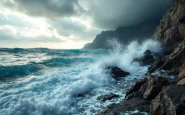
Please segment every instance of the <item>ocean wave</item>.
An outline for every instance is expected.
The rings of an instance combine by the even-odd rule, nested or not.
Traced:
[[[14,77],[25,76],[30,74],[34,72],[36,72],[41,69],[42,69],[42,66],[38,64],[30,63],[31,64],[22,65],[8,66],[1,66],[0,69],[0,78],[10,78]]]
[[[93,62],[93,59],[91,58],[68,58],[70,57],[66,58],[58,57],[57,58],[53,58],[48,60],[44,60],[44,61],[39,63],[39,64],[43,64],[44,66],[48,66],[61,67],[72,64],[76,63],[87,62]]]
[[[25,65],[19,66],[5,67],[5,69],[0,70],[1,75],[5,77],[14,76],[11,74],[20,75],[31,74],[46,67],[50,68],[39,75],[31,75],[27,76],[23,79],[19,80],[19,79],[12,81],[1,83],[0,88],[0,113],[3,115],[60,115],[96,114],[102,110],[106,106],[112,103],[118,102],[122,100],[125,95],[120,92],[132,84],[133,80],[142,78],[147,68],[142,66],[137,63],[132,63],[133,59],[143,54],[145,50],[150,50],[153,52],[160,52],[160,44],[154,41],[145,41],[142,45],[136,42],[132,43],[126,47],[117,47],[113,50],[109,50],[109,53],[104,53],[103,55],[99,55],[98,50],[87,51],[85,55],[89,54],[90,57],[83,56],[83,52],[79,55],[74,54],[73,56],[64,57],[60,56],[51,58],[37,63],[33,62]],[[110,65],[114,65],[119,67],[126,71],[132,74],[117,81],[110,76],[110,75],[106,73],[104,68]],[[113,93],[121,95],[122,98],[109,101],[103,103],[97,99],[98,96],[103,95],[109,93]],[[9,71],[6,75],[1,73]],[[111,43],[119,44],[115,42]]]

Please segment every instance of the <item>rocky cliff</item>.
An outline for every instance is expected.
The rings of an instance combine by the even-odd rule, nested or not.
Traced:
[[[130,87],[126,93],[125,99],[121,102],[117,104],[112,104],[104,109],[99,115],[116,115],[130,111],[139,110],[137,111],[150,113],[150,115],[185,115],[185,0],[175,0],[171,8],[167,10],[167,11],[153,35],[153,39],[160,41],[163,45],[163,52],[164,54],[156,58],[155,62],[151,64],[146,75],[143,79],[138,81]],[[136,60],[142,61],[143,58]],[[139,114],[144,114],[143,112]]]
[[[151,37],[156,28],[159,24],[161,18],[157,18],[155,19],[146,21],[138,25],[126,27],[119,27],[115,30],[109,31],[104,31],[97,35],[93,42],[91,43],[86,44],[83,49],[93,49],[104,48],[108,48],[110,47],[108,43],[107,44],[107,40],[114,38],[119,39],[117,40],[123,44],[127,44],[132,41],[135,40],[143,40],[149,37]]]

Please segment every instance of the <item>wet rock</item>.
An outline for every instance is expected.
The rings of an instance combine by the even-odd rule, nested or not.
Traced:
[[[168,86],[164,88],[163,89],[161,93],[153,100],[152,101],[150,105],[150,114],[153,115],[185,115],[185,87],[183,86],[171,85],[169,86]]]
[[[181,80],[177,83],[177,85],[184,86],[185,84],[185,78]]]
[[[177,46],[179,47],[176,47],[174,51],[168,56],[166,57],[165,62],[162,67],[162,69],[167,70],[169,70],[175,67],[180,67],[182,65],[182,61],[184,61],[185,59],[185,41],[184,41]]]
[[[125,100],[129,100],[133,98],[140,97],[145,98],[143,99],[151,100],[157,96],[161,91],[164,86],[169,85],[169,83],[167,79],[162,77],[150,77],[147,79],[145,79],[137,82],[129,88],[129,89],[126,94],[125,99]]]
[[[170,70],[166,72],[166,76],[172,75],[175,76],[179,74],[179,68],[177,67],[178,68],[173,68]]]
[[[150,102],[141,98],[132,98],[134,99],[124,101],[120,103],[116,104],[112,104],[105,108],[102,112],[98,113],[98,115],[118,115],[122,113],[126,113],[128,111],[132,111],[139,110],[141,112],[148,112],[149,110],[149,106]]]
[[[135,82],[128,90],[126,93],[125,99],[128,100],[134,97],[138,97],[139,96],[139,92],[138,92],[141,87],[146,83],[148,79],[146,77],[145,79]]]
[[[153,55],[152,54],[150,50],[146,50],[144,53],[144,55],[142,57],[134,59],[135,62],[139,62],[140,64],[144,66],[144,65],[148,65],[152,64],[155,60]]]
[[[166,70],[170,71],[175,70],[174,73],[176,73],[177,75],[178,71],[177,69],[182,66],[182,65],[185,61],[185,41],[184,41],[179,44],[178,45],[173,51],[171,54],[162,59],[159,59],[148,68],[148,73],[151,73],[157,70]],[[184,74],[182,73],[184,70],[183,71],[179,73],[179,78],[182,78]]]
[[[105,95],[104,95],[97,97],[97,100],[105,101],[110,100],[114,98],[118,98],[120,96],[112,93],[109,94]]]
[[[152,73],[152,72],[156,71],[156,70],[161,68],[165,61],[166,60],[162,58],[157,60],[148,68],[148,73]]]
[[[116,79],[118,79],[120,77],[125,77],[131,74],[128,72],[126,72],[120,69],[119,67],[115,66],[109,66],[104,69],[108,70],[109,73],[110,71],[111,76]]]
[[[152,64],[155,60],[153,55],[149,54],[145,55],[141,58],[141,64],[144,65],[148,65]]]
[[[167,79],[160,77],[151,77],[149,78],[147,84],[148,82],[148,85],[145,92],[144,91],[143,97],[146,99],[150,100],[156,97],[161,91],[164,86],[169,85],[169,83]]]
[[[153,53],[149,50],[147,50],[143,53],[146,55],[151,55]]]

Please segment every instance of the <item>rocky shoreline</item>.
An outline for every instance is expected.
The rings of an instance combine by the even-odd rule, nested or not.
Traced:
[[[161,21],[152,38],[158,41],[160,41],[163,47],[163,55],[157,56],[155,59],[155,54],[151,54],[151,51],[146,51],[142,57],[133,61],[137,61],[143,65],[150,65],[146,74],[145,74],[149,78],[142,79],[136,82],[127,90],[125,98],[122,102],[115,104],[111,104],[97,115],[118,115],[129,111],[133,111],[137,110],[141,112],[145,112],[151,115],[185,115],[185,0],[174,0],[173,4],[168,10]],[[119,97],[112,94],[110,96],[106,95],[107,98],[100,97],[105,100],[106,99],[111,99],[115,97]],[[122,72],[122,74],[126,75],[130,73]],[[114,67],[114,69],[121,71],[118,68]],[[138,115],[143,113],[137,113]]]

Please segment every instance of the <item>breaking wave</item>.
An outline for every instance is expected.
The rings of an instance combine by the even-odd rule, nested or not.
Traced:
[[[137,63],[132,62],[134,58],[142,56],[145,50],[149,49],[153,52],[160,52],[160,45],[158,42],[149,40],[151,41],[146,41],[141,44],[134,42],[125,47],[120,46],[116,47],[112,50],[49,50],[49,49],[42,51],[39,50],[39,53],[46,57],[39,61],[36,59],[30,62],[25,61],[26,64],[17,65],[14,62],[12,66],[8,66],[2,65],[0,68],[0,77],[11,77],[15,75],[19,76],[19,78],[8,81],[0,81],[0,113],[3,115],[59,115],[82,114],[95,114],[111,103],[119,102],[122,98],[114,99],[103,103],[96,99],[98,96],[109,93],[113,93],[121,95],[123,98],[122,90],[128,87],[132,83],[134,79],[140,79],[146,71],[147,67],[142,66]],[[113,65],[118,66],[124,70],[132,74],[120,80],[121,81],[116,81],[112,78],[105,72],[104,68],[109,65]],[[25,55],[19,52],[18,56],[26,60]],[[118,42],[114,41],[112,45],[118,45]],[[29,50],[27,50],[26,54],[29,55]],[[34,53],[38,53],[36,50]],[[16,58],[16,62],[19,58]],[[8,58],[6,61],[8,62]]]

